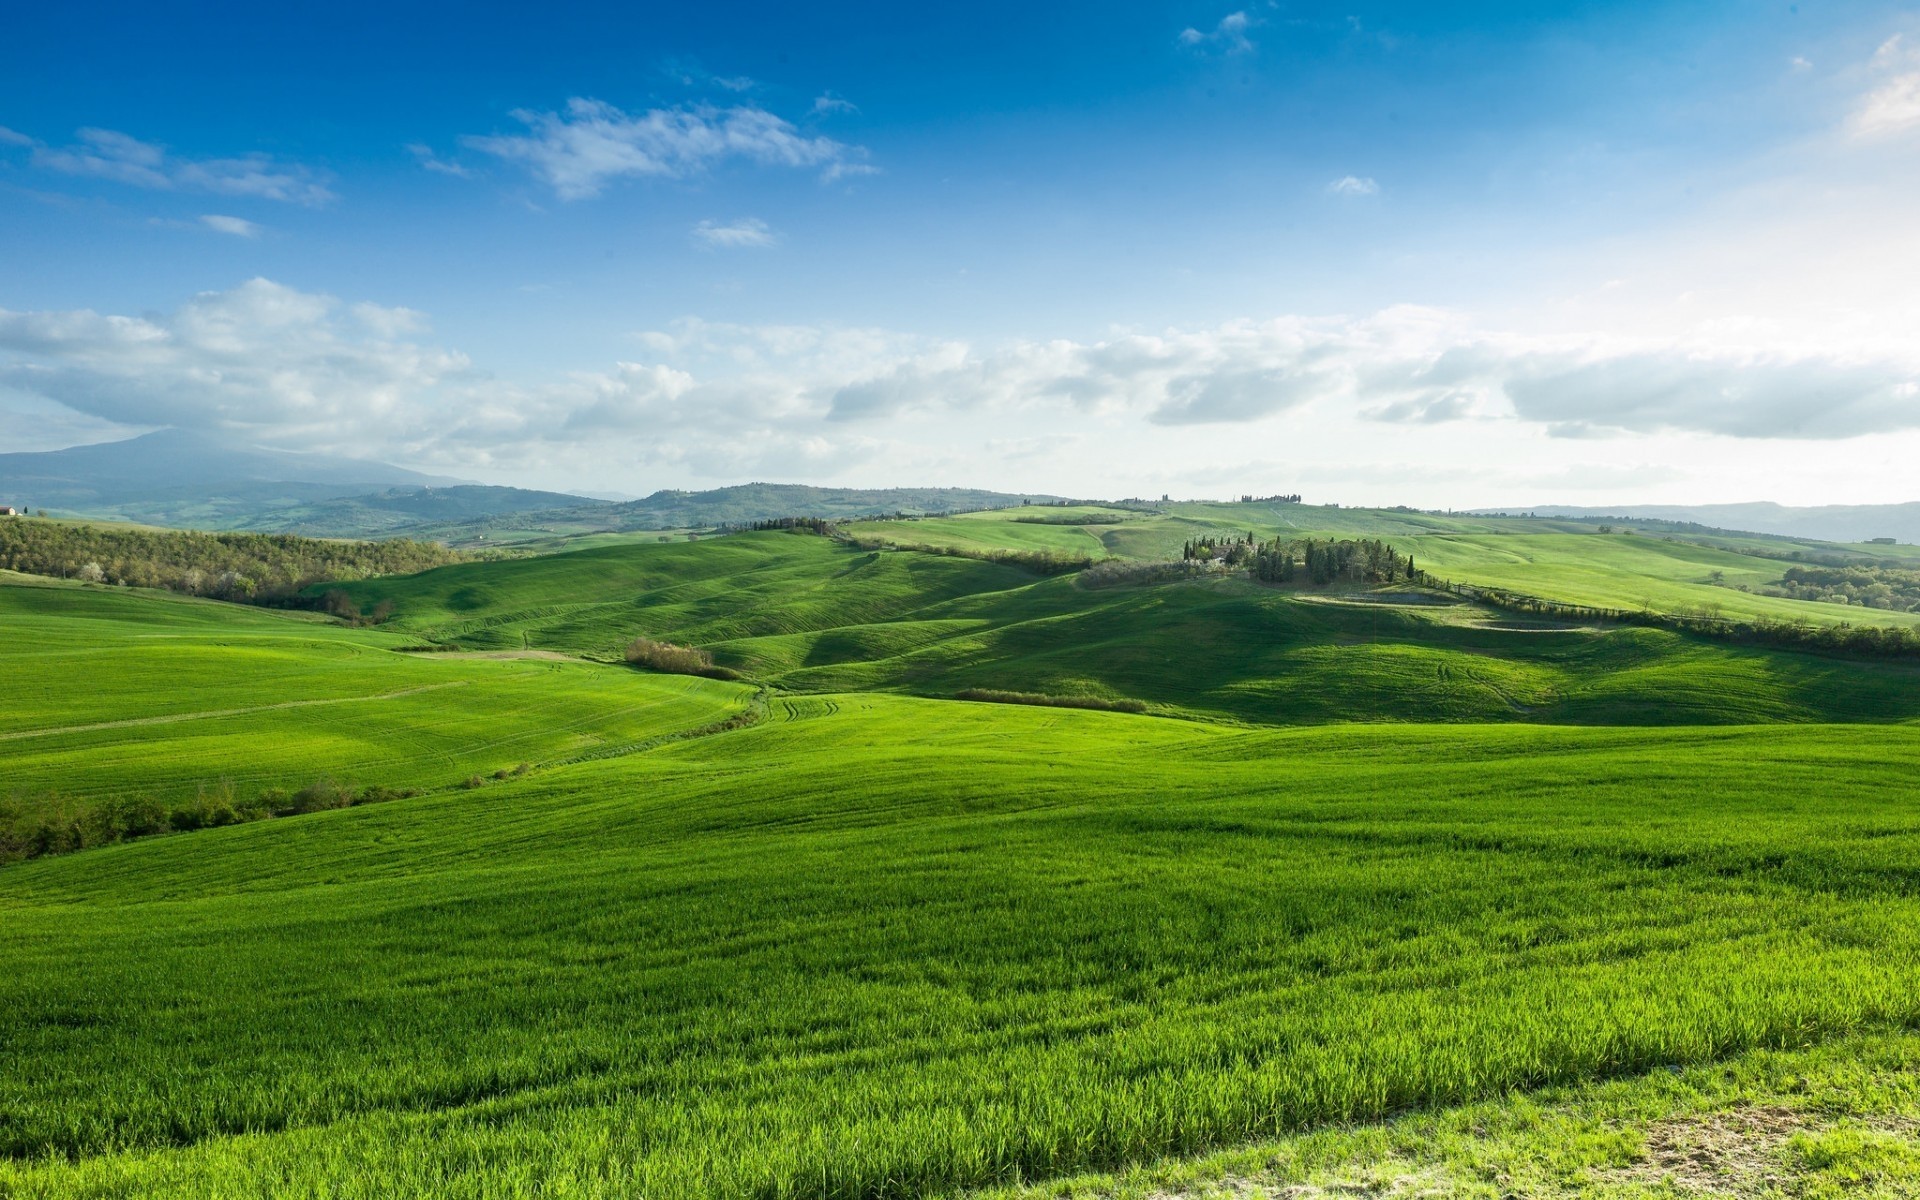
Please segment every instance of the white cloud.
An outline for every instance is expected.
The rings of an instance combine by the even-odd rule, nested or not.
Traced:
[[[1471,482],[1604,460],[1654,461],[1640,446],[1663,445],[1676,463],[1699,457],[1684,439],[1742,438],[1741,446],[1810,447],[1871,432],[1920,439],[1920,368],[1888,358],[1843,358],[1744,346],[1490,332],[1457,313],[1403,307],[1360,318],[1239,321],[1203,328],[985,345],[872,329],[687,322],[638,335],[632,359],[533,380],[502,379],[432,340],[425,315],[402,307],[342,302],[257,279],[225,292],[199,294],[168,315],[0,311],[0,411],[34,414],[38,425],[147,428],[164,425],[233,431],[265,443],[374,455],[468,470],[540,470],[609,483],[647,479],[821,477],[874,464],[957,479],[991,473],[1015,458],[1063,476],[1022,486],[1090,487],[1044,449],[1074,446],[1071,459],[1103,462],[1123,495],[1155,478],[1195,480],[1250,448],[1323,460],[1323,444],[1365,446],[1381,463],[1424,454],[1460,464]],[[1721,445],[1716,462],[1788,456]],[[1324,460],[1357,481],[1366,465]],[[1843,462],[1857,442],[1825,455]]]
[[[1177,38],[1181,45],[1197,49],[1216,47],[1230,54],[1251,52],[1255,47],[1247,33],[1255,22],[1244,10],[1227,14],[1208,32],[1192,27],[1185,28]]]
[[[1371,196],[1379,193],[1379,186],[1375,180],[1369,177],[1359,177],[1352,175],[1347,175],[1328,184],[1326,189],[1329,194],[1344,196]]]
[[[207,214],[199,218],[201,225],[216,232],[249,239],[257,238],[263,231],[263,227],[254,222],[233,216],[214,214]]]
[[[89,128],[78,130],[76,144],[63,148],[36,146],[32,161],[36,166],[70,175],[99,178],[139,187],[258,198],[316,206],[335,199],[316,172],[297,164],[281,163],[262,153],[222,159],[184,159],[171,155],[164,147],[112,130]]]
[[[696,240],[710,247],[727,248],[765,247],[774,245],[778,239],[766,222],[757,218],[745,218],[727,223],[720,223],[710,220],[702,220],[691,231]]]
[[[1884,76],[1883,80],[1863,97],[1848,121],[1849,132],[1860,138],[1882,137],[1907,131],[1920,125],[1920,53],[1906,46],[1901,35],[1896,34],[1879,47],[1871,63],[1872,69]]]
[[[0,126],[0,145],[8,145],[24,147],[34,146],[38,144],[35,139],[4,126]]]
[[[470,169],[460,164],[440,158],[431,147],[421,144],[409,144],[406,148],[426,170],[459,178],[470,178],[473,173]]]
[[[823,137],[805,135],[781,117],[750,104],[724,108],[703,104],[630,114],[599,100],[574,98],[563,113],[516,110],[513,115],[530,129],[526,135],[468,136],[463,144],[525,167],[564,200],[596,196],[609,181],[624,177],[682,178],[735,158],[764,165],[820,169],[829,181],[863,168],[866,150]]]
[[[859,113],[858,107],[849,101],[829,91],[815,98],[812,105],[811,111],[814,116],[824,116],[839,113]]]

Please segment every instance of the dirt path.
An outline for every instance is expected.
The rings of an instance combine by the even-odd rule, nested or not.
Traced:
[[[0,733],[0,742],[121,728],[148,726],[238,716],[261,712],[307,707],[354,703],[391,699],[446,688],[466,686],[470,681],[462,680],[421,686],[378,695],[290,701],[243,708],[182,713],[67,726]]]

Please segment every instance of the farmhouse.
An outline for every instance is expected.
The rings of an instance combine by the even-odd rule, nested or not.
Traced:
[[[23,510],[7,505],[0,505],[0,516],[16,516],[23,515]]]

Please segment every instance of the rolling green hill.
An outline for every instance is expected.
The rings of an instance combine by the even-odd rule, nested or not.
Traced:
[[[0,707],[0,755],[7,765],[0,798],[76,800],[137,794],[171,804],[228,782],[242,799],[265,787],[299,788],[321,778],[393,788],[442,788],[501,769],[612,752],[665,734],[718,722],[748,704],[752,688],[684,677],[651,676],[591,663],[394,652],[414,640],[311,618],[153,593],[40,582],[0,573],[0,669],[10,703]]]
[[[1156,510],[1019,508],[941,518],[851,524],[849,534],[931,546],[953,546],[975,551],[999,548],[1049,548],[1138,560],[1178,559],[1183,542],[1205,536],[1316,538],[1384,537],[1434,575],[1455,581],[1511,590],[1564,603],[1597,607],[1711,614],[1728,617],[1920,627],[1920,614],[1795,601],[1759,594],[1795,562],[1836,555],[1865,559],[1862,549],[1725,531],[1675,532],[1665,526],[1517,517],[1446,516],[1391,509],[1358,509],[1290,504],[1174,503]],[[1043,525],[1028,523],[1038,515],[1082,515],[1103,511],[1116,520],[1109,525]]]
[[[1560,1081],[1637,1071],[1920,1017],[1920,912],[1909,885],[1920,830],[1909,804],[1918,744],[1906,728],[1553,731],[1522,726],[1241,732],[1135,717],[844,695],[785,700],[763,726],[546,772],[491,788],[134,843],[0,870],[0,1186],[22,1195],[901,1196],[1071,1172]]]
[[[1286,588],[1219,574],[1141,585],[776,531],[685,542],[637,541],[341,583],[366,612],[390,601],[392,618],[373,627],[136,589],[1,576],[0,829],[56,830],[128,800],[168,808],[334,780],[382,790],[379,802],[164,832],[0,866],[0,1196],[903,1197],[1044,1185],[1175,1156],[1281,1154],[1321,1136],[1334,1164],[1392,1116],[1462,1162],[1512,1131],[1541,1087],[1626,1088],[1644,1113],[1672,1103],[1679,1070],[1698,1096],[1764,1069],[1835,1078],[1833,1038],[1920,1058],[1920,902],[1917,893],[1920,667],[1740,647],[1655,628],[1519,617],[1420,588]],[[1785,561],[1647,536],[1342,510],[1348,534],[1431,520],[1418,553],[1561,577],[1568,588],[1693,586],[1687,570]],[[902,543],[946,528],[979,548],[1061,549],[1073,537],[1143,549],[1175,532],[1228,527],[1219,516],[1052,510],[872,525]],[[748,683],[646,673],[617,661],[635,635],[703,647]],[[968,688],[1146,701],[1146,716],[946,699]],[[1552,1150],[1555,1165],[1645,1159],[1625,1132]],[[1807,1169],[1844,1182],[1864,1152],[1841,1147]],[[1901,1085],[1889,1065],[1848,1109],[1865,1112]]]
[[[764,532],[690,544],[634,544],[511,562],[471,564],[347,585],[363,609],[391,600],[394,630],[474,649],[547,649],[612,658],[635,635],[703,646],[722,664],[794,691],[895,691],[938,697],[975,687],[1144,700],[1161,713],[1265,723],[1365,720],[1655,724],[1908,719],[1920,716],[1920,671],[1910,664],[1866,664],[1717,644],[1661,630],[1522,619],[1429,595],[1304,595],[1227,578],[1143,587],[1092,588],[1072,577],[1039,578],[999,564],[902,551],[862,551],[819,537]]]

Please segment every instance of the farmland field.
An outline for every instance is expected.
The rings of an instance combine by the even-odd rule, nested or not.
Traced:
[[[1851,1101],[1883,1183],[1914,1177],[1884,1142],[1919,1024],[1920,694],[1913,666],[1730,645],[1661,629],[1523,618],[1417,590],[1283,590],[1229,577],[1105,587],[992,562],[764,533],[670,544],[641,540],[340,585],[393,615],[374,627],[154,593],[8,577],[0,665],[15,702],[0,721],[1,798],[36,806],[294,787],[323,776],[417,792],[389,801],[147,837],[0,866],[0,1196],[907,1196],[1062,1188],[1099,1196],[1272,1169],[1283,1179],[1408,1163],[1407,1138],[1424,1138],[1436,1172],[1500,1152],[1577,1193],[1595,1170],[1632,1195],[1658,1113],[1783,1091],[1782,1077],[1843,1079],[1846,1046],[1875,1047],[1877,1090]],[[618,661],[638,634],[706,648],[744,682],[647,673]],[[954,700],[966,688],[1146,701],[1148,716]],[[1808,1179],[1834,1179],[1855,1150],[1803,1154]],[[1854,1138],[1831,1104],[1807,1138]],[[1567,1149],[1546,1129],[1600,1129]]]

